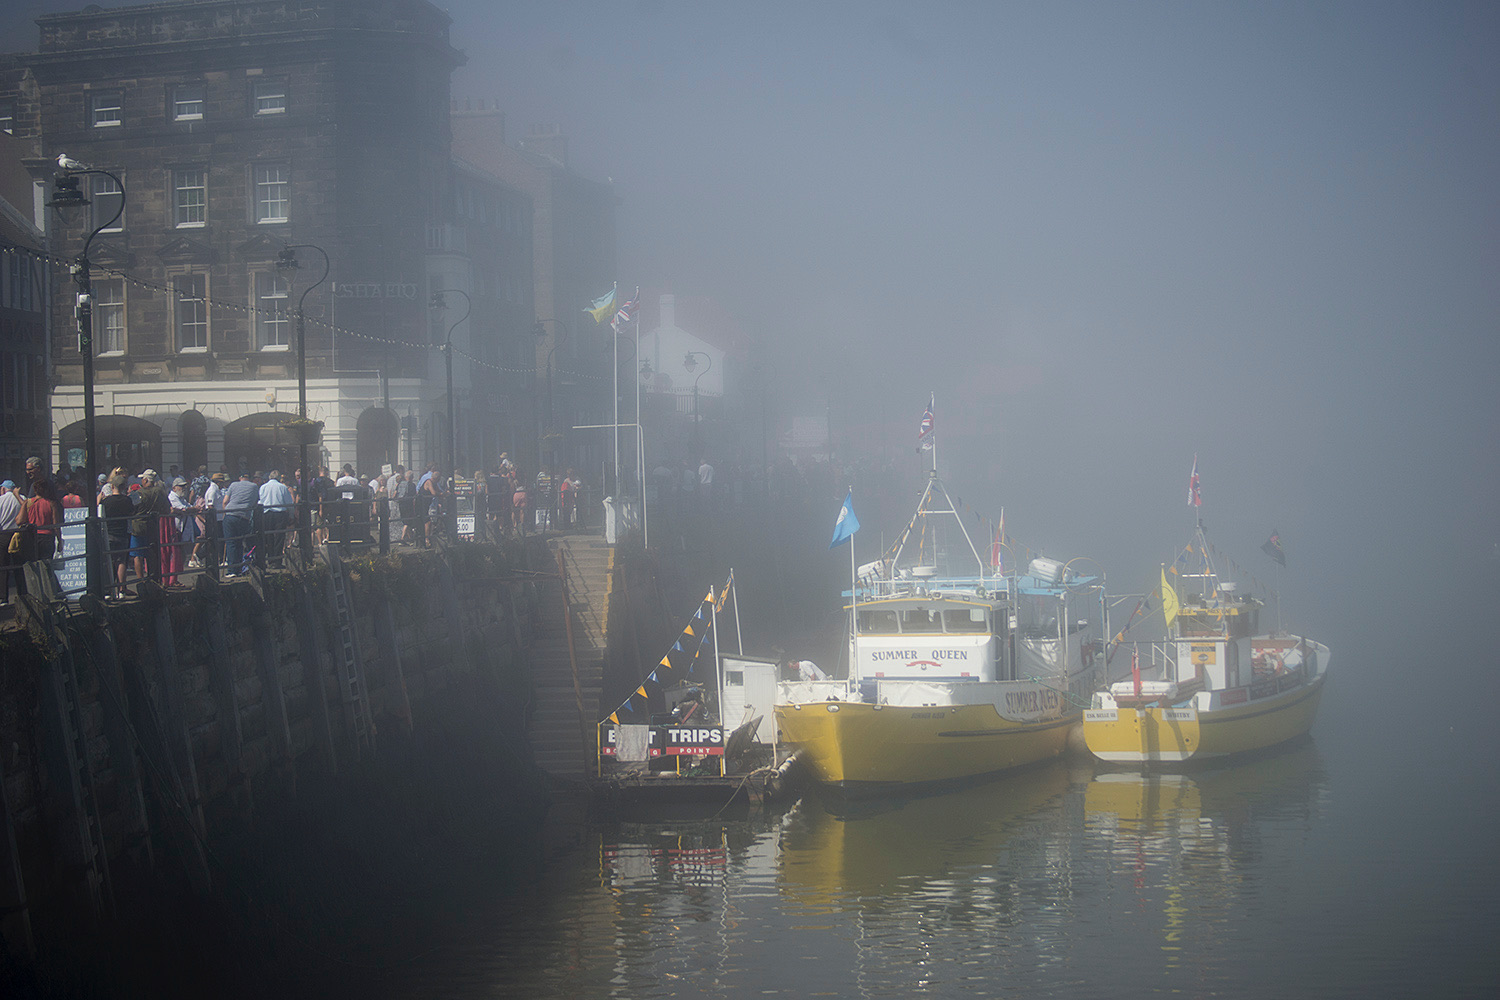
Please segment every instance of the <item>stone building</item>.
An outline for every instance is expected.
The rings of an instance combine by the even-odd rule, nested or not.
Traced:
[[[193,0],[42,16],[38,51],[13,57],[0,75],[0,101],[42,182],[60,153],[112,174],[86,176],[87,219],[49,218],[55,252],[71,256],[123,201],[123,215],[92,241],[99,453],[95,466],[294,467],[298,311],[305,317],[309,418],[324,423],[319,456],[324,464],[354,463],[367,473],[388,462],[419,464],[441,458],[449,403],[442,346],[452,331],[460,464],[487,464],[520,437],[531,438],[526,391],[534,324],[531,298],[505,297],[505,288],[530,287],[531,233],[504,220],[530,217],[528,192],[451,157],[449,126],[450,75],[465,57],[449,43],[449,16],[425,0]],[[62,463],[79,464],[82,456],[82,366],[72,322],[73,286],[60,281],[54,295],[52,421]],[[278,266],[278,255],[295,246],[296,270]]]
[[[21,165],[17,142],[6,129],[0,129],[0,478],[23,482],[25,457],[49,455],[49,433],[46,319],[47,283],[51,274],[43,255],[33,251],[44,251],[43,234],[37,224],[37,207],[32,183]],[[0,126],[9,124],[0,116]]]
[[[576,426],[605,424],[614,418],[610,402],[612,354],[609,323],[597,323],[583,308],[615,282],[615,210],[618,200],[610,184],[586,179],[569,169],[567,138],[556,125],[535,125],[515,145],[507,141],[504,113],[496,107],[466,103],[452,107],[451,122],[454,152],[529,196],[532,208],[533,256],[532,295],[538,327],[533,347],[537,386],[536,422],[542,446],[539,452],[523,453],[524,461],[579,469],[592,483],[612,456],[605,430],[575,431]],[[627,366],[621,381],[621,394],[633,393]]]

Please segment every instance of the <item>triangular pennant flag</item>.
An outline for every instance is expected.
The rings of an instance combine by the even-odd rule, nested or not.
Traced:
[[[637,689],[636,694],[643,696],[647,696],[647,690],[643,684],[642,686]]]
[[[609,721],[614,724],[618,724],[618,711],[610,714]]]
[[[653,671],[647,678],[648,681],[654,683],[659,683],[657,672]]]
[[[691,623],[683,629],[686,635],[693,636],[697,634],[694,632]]]
[[[676,651],[680,652],[683,651],[683,647],[681,647],[680,639],[673,642],[672,651]],[[663,663],[666,663],[667,658],[665,656],[663,659]]]

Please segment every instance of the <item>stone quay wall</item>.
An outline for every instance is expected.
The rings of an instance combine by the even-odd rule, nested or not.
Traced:
[[[348,670],[332,567],[323,560],[226,584],[200,577],[189,591],[162,591],[146,585],[140,598],[121,603],[29,601],[0,636],[0,787],[4,791],[0,838],[0,932],[11,960],[34,956],[47,935],[91,917],[104,923],[125,919],[132,899],[172,886],[206,895],[223,886],[215,855],[231,853],[295,803],[377,785],[394,757],[407,769],[425,737],[424,764],[442,781],[451,747],[473,750],[456,731],[463,715],[479,740],[504,744],[492,758],[469,752],[468,771],[495,787],[540,789],[542,780],[526,750],[525,730],[530,688],[525,649],[540,612],[536,581],[556,568],[543,542],[464,546],[444,553],[350,554],[342,558],[355,660]]]

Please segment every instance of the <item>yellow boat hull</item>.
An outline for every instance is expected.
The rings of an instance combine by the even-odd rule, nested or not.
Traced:
[[[795,746],[816,781],[848,791],[875,790],[885,787],[955,781],[992,774],[1059,756],[1065,749],[1069,729],[1080,720],[1077,713],[1035,722],[1020,722],[1004,719],[991,704],[949,706],[899,707],[853,702],[815,702],[775,707],[781,739]]]
[[[1315,718],[1326,675],[1319,675],[1313,682],[1248,704],[1205,711],[1189,706],[1090,710],[1084,714],[1083,732],[1086,745],[1095,757],[1111,763],[1167,764],[1229,756],[1270,748],[1308,733]]]

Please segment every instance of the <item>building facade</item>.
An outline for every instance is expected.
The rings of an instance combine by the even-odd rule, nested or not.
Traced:
[[[52,245],[58,254],[73,255],[99,226],[92,247],[99,453],[94,466],[262,469],[294,467],[295,442],[285,427],[298,405],[298,312],[305,322],[309,419],[325,424],[318,456],[325,464],[357,463],[364,472],[387,462],[432,460],[447,400],[433,390],[430,288],[453,178],[447,115],[450,74],[464,57],[448,42],[449,18],[430,3],[407,0],[309,0],[303,3],[205,0],[43,16],[38,51],[13,58],[23,72],[0,96],[41,180],[59,153],[109,172],[82,177],[90,203],[81,219],[49,214]],[[60,464],[79,465],[82,458],[82,366],[72,322],[54,322],[52,417]],[[58,281],[51,301],[54,317],[72,316],[72,283]],[[296,270],[278,266],[279,254],[295,248]]]
[[[49,454],[47,300],[51,270],[46,263],[44,237],[39,225],[34,186],[20,163],[17,140],[0,128],[0,478],[23,482],[25,458]]]

